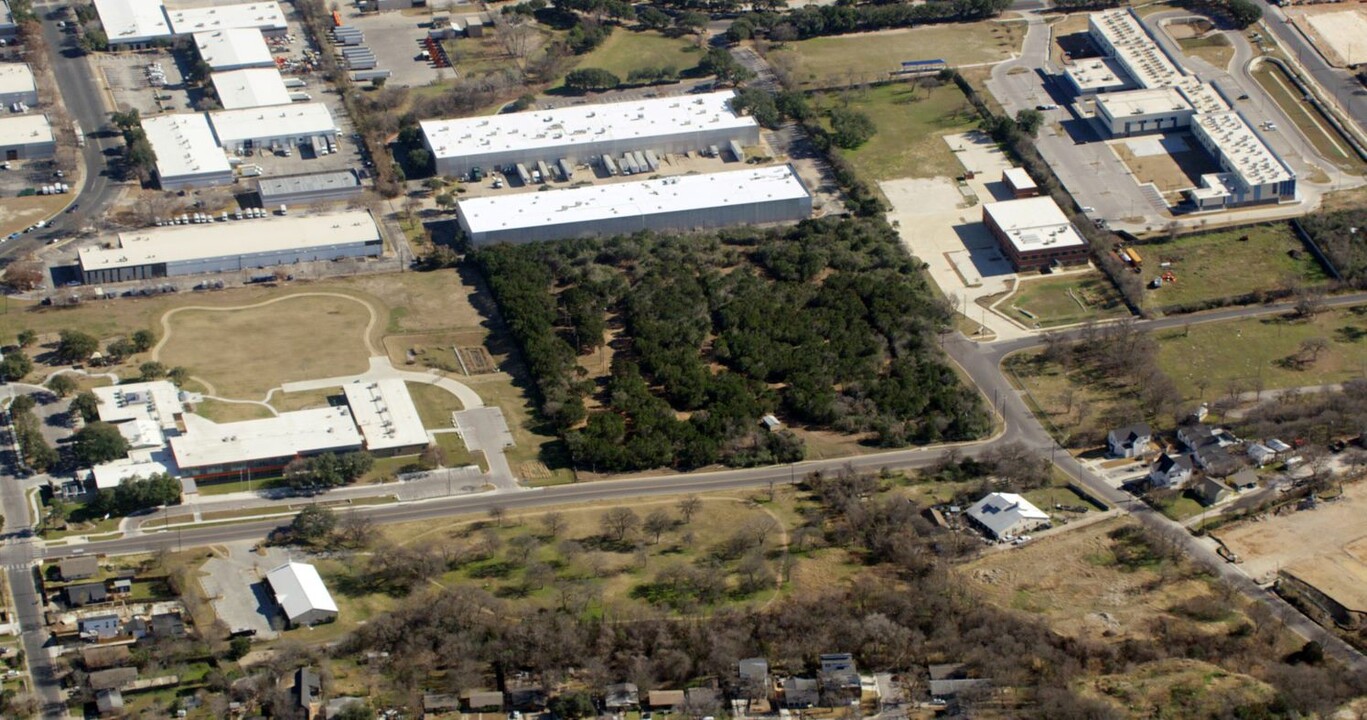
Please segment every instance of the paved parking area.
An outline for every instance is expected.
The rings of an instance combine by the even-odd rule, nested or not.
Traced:
[[[274,639],[282,625],[264,582],[265,573],[289,560],[289,553],[282,548],[266,547],[263,555],[253,551],[250,541],[226,544],[227,554],[213,557],[204,564],[200,578],[201,586],[212,603],[216,614],[232,631],[255,630],[258,639]]]
[[[167,112],[187,112],[199,109],[199,103],[203,96],[202,90],[188,88],[184,79],[193,50],[176,51],[162,50],[133,53],[103,53],[91,56],[91,63],[100,82],[109,89],[110,98],[120,110],[137,109],[144,117]],[[154,86],[149,68],[159,68],[164,80],[164,85]]]
[[[428,84],[435,80],[451,80],[455,75],[451,68],[438,69],[432,63],[416,58],[422,49],[422,40],[427,37],[432,17],[425,14],[409,14],[400,12],[360,13],[352,7],[342,10],[345,22],[360,29],[364,34],[364,44],[374,52],[379,69],[389,69],[392,74],[387,85],[414,87]]]

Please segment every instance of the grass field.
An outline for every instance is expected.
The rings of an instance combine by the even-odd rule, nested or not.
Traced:
[[[817,89],[886,80],[904,61],[942,59],[952,66],[997,62],[1008,59],[1019,50],[1024,32],[1023,23],[978,22],[963,24],[948,24],[839,36],[821,37],[789,43],[769,52],[771,61],[786,69],[802,88]]]
[[[160,360],[170,366],[183,366],[212,385],[218,396],[247,399],[262,398],[268,390],[285,382],[364,372],[367,355],[361,336],[370,316],[362,305],[326,297],[296,297],[264,307],[230,311],[187,310],[172,316],[168,341],[160,353]],[[225,343],[225,337],[237,340]]]
[[[57,213],[74,198],[69,195],[32,196],[0,198],[0,237],[21,231],[41,219],[46,219]]]
[[[1284,222],[1179,237],[1169,242],[1141,246],[1137,248],[1144,258],[1144,277],[1147,282],[1162,271],[1161,263],[1167,262],[1177,281],[1146,292],[1149,307],[1184,305],[1218,298],[1235,297],[1262,290],[1274,290],[1296,285],[1317,285],[1327,280],[1324,270]]]
[[[630,31],[618,28],[597,48],[581,57],[577,67],[605,69],[618,76],[623,82],[627,81],[631,71],[646,68],[656,69],[669,66],[682,73],[695,67],[703,54],[689,37],[669,38],[655,31]]]
[[[1367,167],[1347,145],[1327,121],[1295,91],[1291,81],[1281,69],[1268,62],[1264,62],[1253,71],[1253,76],[1264,89],[1324,158],[1345,170],[1361,174]]]
[[[1222,34],[1212,34],[1203,38],[1187,38],[1179,39],[1178,43],[1183,53],[1203,59],[1218,68],[1225,68],[1233,57],[1234,51],[1230,41]]]
[[[243,420],[264,419],[273,415],[267,408],[256,404],[230,403],[210,399],[206,399],[195,405],[195,412],[216,422],[221,423],[237,422]]]
[[[434,385],[410,382],[406,384],[424,427],[430,429],[452,428],[451,414],[464,409],[459,399],[445,390]]]
[[[1051,327],[1083,322],[1089,319],[1107,319],[1127,316],[1129,312],[1113,285],[1097,271],[1070,275],[1022,280],[1013,295],[999,306],[1027,325],[1036,324],[1040,327]]]
[[[1308,386],[1339,382],[1367,375],[1367,306],[1326,311],[1307,321],[1279,316],[1209,324],[1158,333],[1160,365],[1188,399],[1211,399],[1234,392],[1253,392],[1260,385],[1265,389]],[[1298,352],[1304,341],[1323,338],[1328,344],[1317,359],[1301,370],[1285,361]]]
[[[961,164],[940,136],[976,128],[976,120],[962,92],[951,83],[928,89],[912,83],[898,83],[844,93],[816,94],[813,99],[818,108],[831,108],[847,102],[851,108],[866,113],[876,125],[878,131],[866,144],[852,151],[839,151],[870,181],[912,177],[955,177],[962,174]]]

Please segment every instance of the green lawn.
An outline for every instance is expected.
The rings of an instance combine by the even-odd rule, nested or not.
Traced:
[[[1253,71],[1253,76],[1324,158],[1349,171],[1359,173],[1363,171],[1364,165],[1326,120],[1294,90],[1294,85],[1284,72],[1270,63],[1265,62]],[[1292,131],[1286,127],[1285,132]]]
[[[1159,500],[1155,504],[1158,510],[1171,519],[1180,522],[1188,519],[1203,512],[1206,508],[1189,494],[1184,491],[1179,493],[1174,493]]]
[[[1279,316],[1208,324],[1158,333],[1160,367],[1175,381],[1186,398],[1193,399],[1213,399],[1233,392],[1255,391],[1260,383],[1264,389],[1308,386],[1339,382],[1367,375],[1367,305],[1323,312],[1308,321]],[[1322,339],[1328,342],[1317,360],[1300,369],[1285,360],[1298,353],[1304,341]]]
[[[1235,297],[1262,290],[1283,289],[1295,284],[1310,285],[1325,283],[1327,277],[1322,267],[1295,236],[1287,223],[1274,223],[1185,236],[1170,242],[1137,246],[1144,259],[1144,280],[1148,282],[1165,270],[1173,271],[1176,283],[1165,283],[1163,287],[1146,291],[1148,306],[1157,308],[1184,305],[1218,298]],[[1163,262],[1172,263],[1167,269],[1160,266]]]
[[[482,454],[477,458],[467,449],[458,433],[451,432],[435,434],[436,444],[443,452],[443,464],[447,467],[457,467],[472,464],[478,462],[482,470],[487,471],[488,465]]]
[[[996,62],[1008,59],[1020,49],[1024,24],[979,22],[966,24],[938,24],[902,30],[814,38],[790,43],[769,52],[769,60],[782,69],[786,69],[801,87],[815,89],[885,80],[906,61],[942,59],[952,66]]]
[[[1107,319],[1125,316],[1130,313],[1110,281],[1097,272],[1023,280],[1017,287],[1015,293],[1000,306],[1024,324],[1048,327],[1079,323],[1091,319]]]
[[[912,83],[896,83],[844,93],[823,93],[812,96],[816,108],[829,109],[847,102],[851,108],[866,113],[877,126],[877,133],[862,146],[852,151],[839,151],[870,181],[914,177],[955,177],[962,174],[961,165],[941,136],[976,128],[976,120],[966,98],[954,84],[943,84],[929,89]]]
[[[435,385],[408,382],[406,385],[412,398],[424,427],[430,429],[442,429],[452,427],[451,414],[464,409],[460,400],[449,392]]]
[[[602,45],[580,58],[577,67],[605,69],[618,76],[623,82],[627,81],[631,71],[644,68],[673,67],[676,71],[681,72],[694,68],[703,54],[688,37],[668,38],[655,31],[632,31],[617,28]]]

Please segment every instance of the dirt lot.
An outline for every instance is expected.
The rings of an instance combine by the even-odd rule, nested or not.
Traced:
[[[1181,190],[1198,186],[1201,174],[1219,172],[1218,166],[1190,134],[1178,133],[1120,140],[1109,143],[1110,147],[1126,165],[1139,183],[1153,183],[1170,203],[1177,199],[1174,195]],[[1153,153],[1152,146],[1156,142],[1168,152]]]
[[[1342,500],[1321,503],[1316,510],[1297,511],[1248,522],[1220,531],[1217,536],[1243,559],[1242,569],[1256,580],[1269,580],[1280,570],[1290,572],[1351,607],[1367,608],[1367,527],[1362,520],[1367,514],[1367,481],[1346,486]]]
[[[1355,65],[1367,62],[1367,43],[1363,39],[1367,34],[1367,7],[1360,4],[1347,7],[1337,4],[1328,4],[1296,7],[1285,11],[1299,29],[1307,35],[1331,64],[1340,67]]]

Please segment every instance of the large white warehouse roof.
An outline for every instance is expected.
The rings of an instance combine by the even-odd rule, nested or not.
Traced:
[[[347,407],[329,407],[288,412],[267,418],[220,424],[192,413],[182,415],[186,433],[169,439],[177,465],[183,469],[236,465],[297,455],[361,448],[363,440]]]
[[[788,165],[706,174],[674,176],[659,179],[462,200],[457,207],[469,233],[476,235],[517,229],[583,223],[628,216],[639,216],[715,208],[759,202],[807,197],[809,193]]]
[[[279,71],[274,68],[246,68],[228,71],[212,73],[211,77],[221,105],[227,110],[291,104],[290,94]]]
[[[209,114],[210,121],[220,144],[226,147],[264,138],[307,137],[324,134],[336,134],[337,128],[334,120],[326,105],[317,101],[265,108],[249,108],[216,111]]]
[[[1114,49],[1116,57],[1142,87],[1151,88],[1177,84],[1186,76],[1151,38],[1128,8],[1093,13],[1088,20],[1093,32],[1101,34]]]
[[[758,125],[752,117],[738,115],[730,107],[735,92],[723,91],[694,96],[651,99],[459,119],[423,121],[421,127],[436,158],[464,157],[509,151],[578,146],[614,140],[637,140],[724,128],[750,128]]]
[[[162,179],[219,172],[231,172],[231,166],[223,151],[215,140],[208,121],[203,113],[155,115],[141,120],[142,127],[157,157],[156,166],[159,175]]]
[[[179,35],[217,30],[245,28],[261,31],[285,30],[286,26],[284,14],[278,2],[266,2],[262,1],[228,5],[213,5],[201,7],[166,10],[173,33]],[[147,0],[133,0],[137,2]]]
[[[156,38],[169,36],[171,32],[162,0],[93,0],[110,44],[119,44],[145,42]]]
[[[1271,149],[1261,140],[1238,112],[1224,112],[1196,115],[1192,123],[1210,139],[1235,174],[1249,187],[1293,180],[1294,175]]]
[[[295,216],[254,221],[249,228],[237,222],[152,228],[119,234],[114,248],[92,247],[79,250],[80,263],[84,271],[138,266],[152,263],[172,263],[235,255],[254,255],[278,250],[301,249],[380,240],[379,231],[368,211],[355,211],[321,216]]]
[[[194,33],[194,41],[201,57],[211,70],[252,66],[274,67],[274,60],[262,34],[254,29],[230,29],[218,31]]]
[[[28,145],[38,143],[49,143],[54,142],[54,137],[49,121],[45,115],[36,114],[5,117],[0,116],[0,146]]]
[[[24,93],[36,91],[36,86],[33,74],[29,66],[24,63],[2,63],[0,67],[0,94]]]

